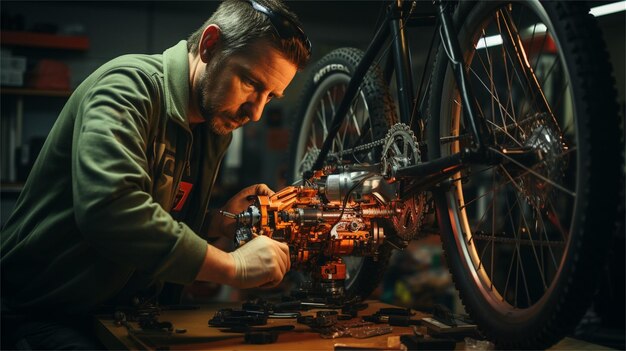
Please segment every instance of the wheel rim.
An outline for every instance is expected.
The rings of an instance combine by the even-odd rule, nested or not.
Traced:
[[[463,258],[473,280],[486,301],[503,315],[525,315],[545,303],[562,270],[571,236],[575,225],[573,221],[576,202],[577,135],[575,125],[575,113],[567,68],[551,23],[538,2],[526,6],[516,3],[508,8],[515,24],[519,28],[525,52],[555,118],[546,112],[536,100],[517,96],[524,81],[512,64],[513,54],[504,50],[505,44],[490,46],[504,26],[502,9],[494,4],[492,13],[498,16],[486,16],[478,27],[482,29],[471,35],[475,50],[465,56],[473,88],[479,102],[479,114],[487,119],[488,127],[494,131],[496,145],[506,148],[526,146],[546,152],[545,160],[530,167],[508,166],[503,165],[475,167],[452,177],[452,190],[447,194],[454,234],[459,252]],[[463,124],[459,95],[455,88],[443,92],[442,101],[441,116],[450,116],[449,123],[440,123],[441,149],[443,155],[454,154],[469,144]],[[453,78],[448,70],[445,80],[451,82]]]
[[[324,79],[316,90],[311,99],[303,118],[297,141],[293,179],[298,180],[302,178],[302,173],[311,168],[328,134],[335,112],[344,96],[351,77],[344,73],[333,73]],[[369,107],[364,94],[360,89],[330,149],[330,154],[355,146],[355,142],[364,143],[374,140],[374,129],[371,123]],[[364,265],[365,258],[357,256],[344,256],[343,258],[347,270],[346,289],[351,290]],[[371,162],[374,156],[370,153],[357,160],[352,160],[358,162]]]
[[[316,157],[310,157],[313,149],[320,150],[327,136],[336,110],[345,94],[350,78],[346,73],[334,73],[326,78],[315,91],[306,110],[299,133],[297,141],[293,179],[298,181],[302,176],[302,172],[311,168]],[[331,153],[351,147],[359,140],[367,142],[373,140],[373,130],[370,118],[369,108],[363,91],[359,91],[330,149]],[[361,161],[370,161],[366,159]]]

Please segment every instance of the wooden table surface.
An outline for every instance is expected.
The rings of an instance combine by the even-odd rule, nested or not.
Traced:
[[[393,336],[397,340],[400,334],[413,334],[413,328],[393,326],[393,333],[362,339],[344,337],[332,339],[325,339],[305,325],[297,323],[295,319],[268,319],[266,327],[285,325],[295,325],[295,330],[279,332],[278,341],[272,344],[254,345],[244,343],[244,333],[225,333],[216,328],[208,326],[208,320],[212,318],[217,310],[224,308],[241,308],[241,303],[235,304],[201,306],[197,309],[189,310],[164,310],[159,317],[159,321],[170,321],[175,329],[186,329],[186,333],[173,333],[169,335],[156,336],[139,335],[135,337],[130,335],[126,327],[116,325],[110,316],[96,318],[96,333],[107,349],[123,350],[258,350],[334,350],[337,344],[348,345],[351,349],[378,350],[400,350],[396,347],[388,347],[388,342],[393,342]],[[549,350],[609,350],[611,349],[571,338],[565,338]],[[359,316],[370,315],[384,307],[396,307],[377,301],[369,300],[367,309],[359,312]],[[412,319],[420,319],[429,315],[415,310]],[[455,350],[465,350],[464,342],[457,342]],[[314,316],[318,310],[303,311],[301,315],[309,315]],[[359,321],[358,316],[350,321]]]
[[[136,338],[130,336],[125,326],[117,326],[110,317],[101,317],[96,319],[96,329],[98,336],[108,349],[126,349],[131,350],[142,349],[215,350],[333,350],[336,344],[347,344],[351,346],[362,346],[368,349],[386,349],[388,344],[388,338],[394,335],[409,334],[413,332],[412,327],[401,327],[393,326],[393,333],[362,339],[344,337],[332,339],[323,339],[307,325],[297,323],[295,319],[275,319],[269,318],[266,327],[285,325],[296,325],[294,330],[280,332],[276,343],[260,345],[244,344],[244,333],[231,333],[223,332],[216,328],[208,326],[208,320],[212,318],[217,310],[223,308],[241,308],[241,303],[234,305],[222,305],[202,306],[198,309],[177,311],[173,310],[164,310],[159,317],[159,321],[171,321],[175,329],[186,329],[185,333],[174,333],[166,336],[142,335]],[[366,302],[369,306],[364,310],[359,312],[359,316],[370,315],[384,307],[395,307],[381,302],[371,300]],[[304,311],[301,314],[314,316],[318,310],[314,310]],[[415,311],[414,319],[420,319],[427,314]],[[357,317],[350,320],[355,322],[361,319]]]

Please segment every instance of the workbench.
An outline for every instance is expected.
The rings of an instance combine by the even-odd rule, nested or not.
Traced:
[[[400,350],[396,345],[401,334],[413,334],[412,326],[393,326],[393,333],[362,339],[347,337],[328,339],[322,338],[307,325],[297,323],[295,319],[268,319],[266,327],[285,325],[295,325],[295,329],[288,331],[280,331],[276,343],[256,345],[244,343],[244,333],[221,332],[220,328],[210,327],[207,322],[214,316],[216,311],[223,308],[241,308],[241,303],[235,304],[207,305],[192,309],[178,310],[162,310],[158,320],[172,322],[174,330],[185,331],[181,333],[174,332],[168,335],[151,334],[147,335],[130,335],[126,327],[117,325],[111,316],[101,316],[96,318],[96,334],[107,349],[124,350],[140,350],[144,349],[155,350],[238,350],[332,350],[352,349],[377,350]],[[603,347],[573,339],[566,338],[550,349],[557,350],[573,349],[582,350],[610,350]],[[367,309],[359,312],[359,316],[370,315],[385,307],[396,307],[377,301],[369,300]],[[415,310],[415,314],[410,318],[417,320],[429,315]],[[465,350],[464,342],[460,341],[456,345],[455,350]],[[301,314],[314,316],[317,310],[301,311]]]

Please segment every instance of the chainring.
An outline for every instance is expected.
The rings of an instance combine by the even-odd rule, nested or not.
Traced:
[[[424,214],[426,211],[426,196],[422,193],[416,193],[408,199],[399,203],[396,209],[396,214],[390,219],[397,236],[404,240],[411,240],[416,238],[420,233],[424,220]]]
[[[418,164],[421,160],[420,152],[418,146],[417,139],[408,125],[401,123],[397,123],[390,128],[387,133],[384,142],[381,164],[381,174],[387,178],[391,178],[396,170],[402,168]]]
[[[421,162],[421,156],[416,137],[408,125],[399,123],[392,126],[385,137],[381,162],[381,173],[388,179],[392,179],[395,172],[398,169],[415,165]],[[426,207],[425,195],[422,193],[417,193],[396,205],[396,214],[390,219],[397,236],[404,240],[410,240],[415,238],[420,232]]]

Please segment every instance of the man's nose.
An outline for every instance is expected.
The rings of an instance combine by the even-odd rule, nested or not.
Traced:
[[[260,120],[262,115],[263,109],[267,101],[267,97],[263,94],[257,93],[259,94],[251,94],[247,102],[246,103],[249,116],[248,116],[251,121],[256,122]]]

